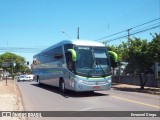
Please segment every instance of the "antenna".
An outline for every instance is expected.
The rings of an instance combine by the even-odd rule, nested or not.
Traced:
[[[77,29],[77,39],[79,39],[79,26]]]

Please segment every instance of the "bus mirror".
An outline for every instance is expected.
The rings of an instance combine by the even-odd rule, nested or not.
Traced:
[[[76,51],[73,49],[69,49],[67,50],[71,53],[72,57],[72,61],[74,61],[75,63],[76,59],[77,55],[76,57]]]
[[[108,52],[110,56],[113,60],[116,64],[118,61],[118,57],[117,53],[116,53],[112,51],[108,51]]]

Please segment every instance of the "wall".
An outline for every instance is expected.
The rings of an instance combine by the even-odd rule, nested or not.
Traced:
[[[112,76],[112,82],[115,83],[121,83],[125,84],[138,85],[140,86],[140,83],[139,76],[132,76],[126,75],[128,76]],[[159,87],[160,89],[160,81],[155,81],[154,76],[155,75],[147,75],[147,81],[145,86],[152,87]],[[143,79],[144,81],[144,77],[143,75]]]

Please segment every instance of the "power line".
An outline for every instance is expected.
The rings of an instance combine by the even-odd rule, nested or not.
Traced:
[[[160,18],[156,18],[158,19],[155,19],[145,23],[132,27],[130,29],[134,29],[145,25],[151,23],[160,19]],[[128,30],[130,30],[128,29],[126,30],[124,30],[113,34],[108,36],[103,37],[99,39],[96,40],[99,41],[103,39],[111,37],[116,35],[127,31]]]
[[[151,23],[160,19],[160,18],[155,19],[153,20],[140,25],[138,25],[134,27],[132,27],[132,29],[145,25]]]
[[[147,31],[153,29],[160,27],[160,25],[158,25],[147,29],[135,32],[130,34],[130,36],[133,35]],[[123,38],[127,37],[129,35],[125,35],[114,39],[108,40],[105,42],[109,42],[113,41]]]
[[[4,47],[2,48],[1,46],[0,51],[1,52],[16,52],[31,53],[35,53],[40,51],[44,48],[23,48],[13,47],[7,48],[9,47]],[[147,28],[143,30],[138,31],[130,34],[130,36],[133,35],[141,33],[146,31],[160,27],[160,24],[149,28]],[[127,37],[129,35],[123,35],[125,36],[121,36],[117,38],[105,41],[108,42],[115,41],[116,40]]]
[[[116,33],[102,38],[96,40],[98,41],[109,37],[114,36],[121,33],[126,32],[126,30],[122,30],[124,31],[118,32]]]
[[[132,31],[133,33],[136,32],[146,29],[159,25],[160,25],[160,21],[159,23],[157,23],[144,27],[137,30],[134,30]]]
[[[158,10],[156,9],[160,7],[157,5],[155,5],[157,3],[153,0],[149,1],[146,1],[142,4],[135,6],[134,8],[128,9],[128,11],[124,14],[118,18],[117,18],[119,23],[123,24],[126,23],[124,24],[131,22],[135,23],[132,21],[139,21],[139,18],[145,17],[149,17],[148,16],[149,13],[153,13],[153,11]],[[153,3],[154,1],[154,4]]]
[[[18,52],[23,53],[21,52],[26,53],[35,53],[40,51],[44,49],[45,48],[38,48],[34,47],[30,48],[26,48],[12,47],[1,47],[0,50],[0,52]],[[152,27],[141,30],[135,32],[130,34],[130,36],[133,35],[141,33],[146,31],[160,27],[160,24],[155,26],[155,23],[153,27],[153,24]],[[121,36],[114,39],[108,40],[105,42],[109,42],[117,40],[123,38],[127,37],[129,35],[123,35],[125,36]]]
[[[132,21],[139,21],[139,19],[143,17],[147,17],[148,19],[148,14],[150,13],[152,14],[156,9],[157,11],[157,7],[159,10],[159,7],[154,0],[147,0],[149,1],[144,1],[143,4],[139,4],[136,6],[132,8],[128,9],[129,10],[123,13],[121,13],[121,15],[117,17],[115,15],[114,21],[112,18],[111,20],[111,21],[109,21],[110,19],[109,18],[106,22],[106,24],[104,24],[98,27],[92,28],[92,31],[96,31],[96,33],[98,29],[98,33],[96,34],[102,34],[102,32],[99,32],[103,30],[105,33],[106,29],[106,25],[109,30],[108,25],[110,25],[110,22],[113,21],[111,22],[117,22],[117,18],[118,19],[118,23],[122,24],[121,25],[132,22],[132,23],[136,23]],[[89,31],[88,31],[84,33],[81,34],[84,35],[88,37],[91,32],[92,34],[91,30]],[[127,30],[122,31],[124,32]]]
[[[40,48],[33,47],[29,48],[12,47],[0,47],[0,52],[17,52],[30,53],[35,53],[40,51],[45,48],[42,47]]]

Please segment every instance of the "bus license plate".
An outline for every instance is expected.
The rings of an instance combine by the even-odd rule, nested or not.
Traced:
[[[93,89],[98,90],[100,89],[100,86],[94,86]]]

